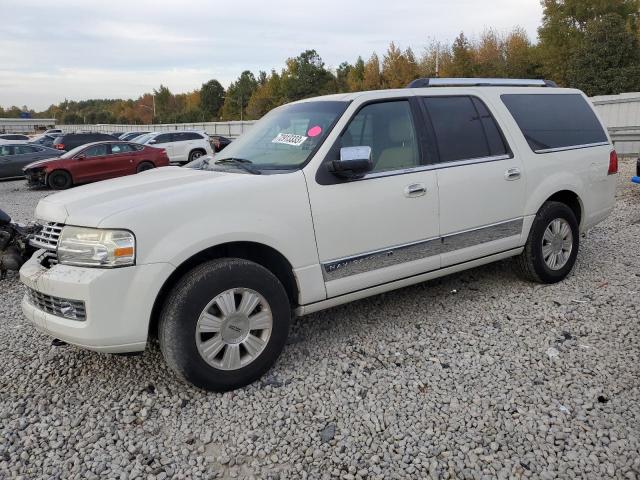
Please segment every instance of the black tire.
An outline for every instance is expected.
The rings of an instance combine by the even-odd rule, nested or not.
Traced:
[[[159,321],[158,334],[161,350],[169,367],[185,380],[205,390],[220,392],[239,388],[249,384],[258,379],[273,366],[284,347],[288,335],[291,316],[291,310],[287,293],[277,277],[262,266],[248,260],[233,258],[224,258],[207,262],[196,267],[183,276],[175,285],[164,304]],[[200,355],[196,341],[196,327],[201,314],[210,302],[221,293],[234,288],[250,289],[260,294],[268,303],[273,320],[271,333],[263,350],[250,363],[233,370],[226,370],[212,366]]]
[[[197,149],[192,151],[191,151],[189,155],[188,160],[190,162],[206,154],[205,150]]]
[[[540,283],[552,284],[563,280],[573,269],[579,249],[579,225],[573,210],[564,203],[553,201],[545,203],[538,212],[532,225],[523,253],[516,258],[517,271],[524,279]],[[568,259],[562,268],[556,269],[550,268],[544,260],[543,251],[543,238],[546,228],[556,219],[562,219],[566,221],[571,229],[572,239],[572,248]]]
[[[71,175],[67,171],[61,170],[54,170],[47,178],[47,183],[50,188],[57,190],[62,190],[70,188],[74,184]]]
[[[155,166],[152,162],[148,161],[142,161],[138,166],[136,170],[137,173],[141,173],[141,172],[155,168]]]

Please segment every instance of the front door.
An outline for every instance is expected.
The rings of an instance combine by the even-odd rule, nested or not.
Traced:
[[[440,267],[438,214],[439,202],[436,172],[423,169],[425,161],[416,127],[420,120],[417,104],[407,98],[366,104],[359,108],[320,168],[326,170],[333,157],[339,155],[339,147],[358,146],[371,146],[374,170],[361,179],[346,181],[327,173],[307,180],[318,250],[328,296],[332,297],[436,269]]]

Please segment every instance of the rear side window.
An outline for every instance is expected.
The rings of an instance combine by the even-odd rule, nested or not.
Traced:
[[[203,137],[199,134],[194,132],[186,132],[184,133],[178,134],[180,138],[176,141],[193,140],[202,140]]]
[[[600,123],[591,108],[583,97],[578,94],[505,94],[500,97],[515,120],[532,150],[537,153],[543,153],[550,150],[576,148],[593,144],[607,143],[608,139]]]
[[[155,138],[157,144],[158,143],[165,143],[172,142],[172,134],[168,133],[167,134],[163,134],[159,135]]]
[[[439,96],[437,97],[423,97],[422,101],[428,112],[436,136],[440,162],[446,162],[502,155],[508,154],[508,150],[499,129],[490,113],[484,104],[476,98],[468,96]]]

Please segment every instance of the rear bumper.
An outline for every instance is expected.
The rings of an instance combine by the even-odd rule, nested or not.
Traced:
[[[164,281],[173,270],[171,265],[162,263],[113,269],[86,268],[61,265],[56,265],[49,269],[41,265],[42,250],[37,252],[20,268],[21,283],[40,294],[74,302],[85,302],[86,320],[73,320],[46,311],[26,295],[22,302],[23,313],[39,330],[54,337],[87,349],[111,353],[133,352],[144,350],[146,344],[151,313],[157,294]]]

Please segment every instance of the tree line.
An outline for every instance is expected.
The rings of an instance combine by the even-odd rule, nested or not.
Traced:
[[[288,102],[322,94],[404,87],[414,79],[422,77],[485,77],[546,78],[556,81],[559,85],[580,88],[589,96],[640,90],[640,30],[638,21],[640,0],[542,0],[543,16],[536,43],[531,41],[524,30],[516,28],[505,34],[489,28],[473,39],[461,32],[450,45],[433,39],[418,55],[409,47],[402,49],[392,41],[381,58],[375,52],[365,59],[360,56],[352,62],[345,61],[333,69],[327,67],[316,50],[306,50],[296,57],[287,59],[284,69],[258,72],[244,71],[226,89],[214,78],[192,92],[174,94],[164,85],[134,100],[107,100],[65,101],[42,112],[30,112],[37,117],[53,117],[66,124],[122,123],[131,124],[221,121],[259,118],[273,108]],[[17,116],[28,108],[24,106],[0,111],[0,116]]]

